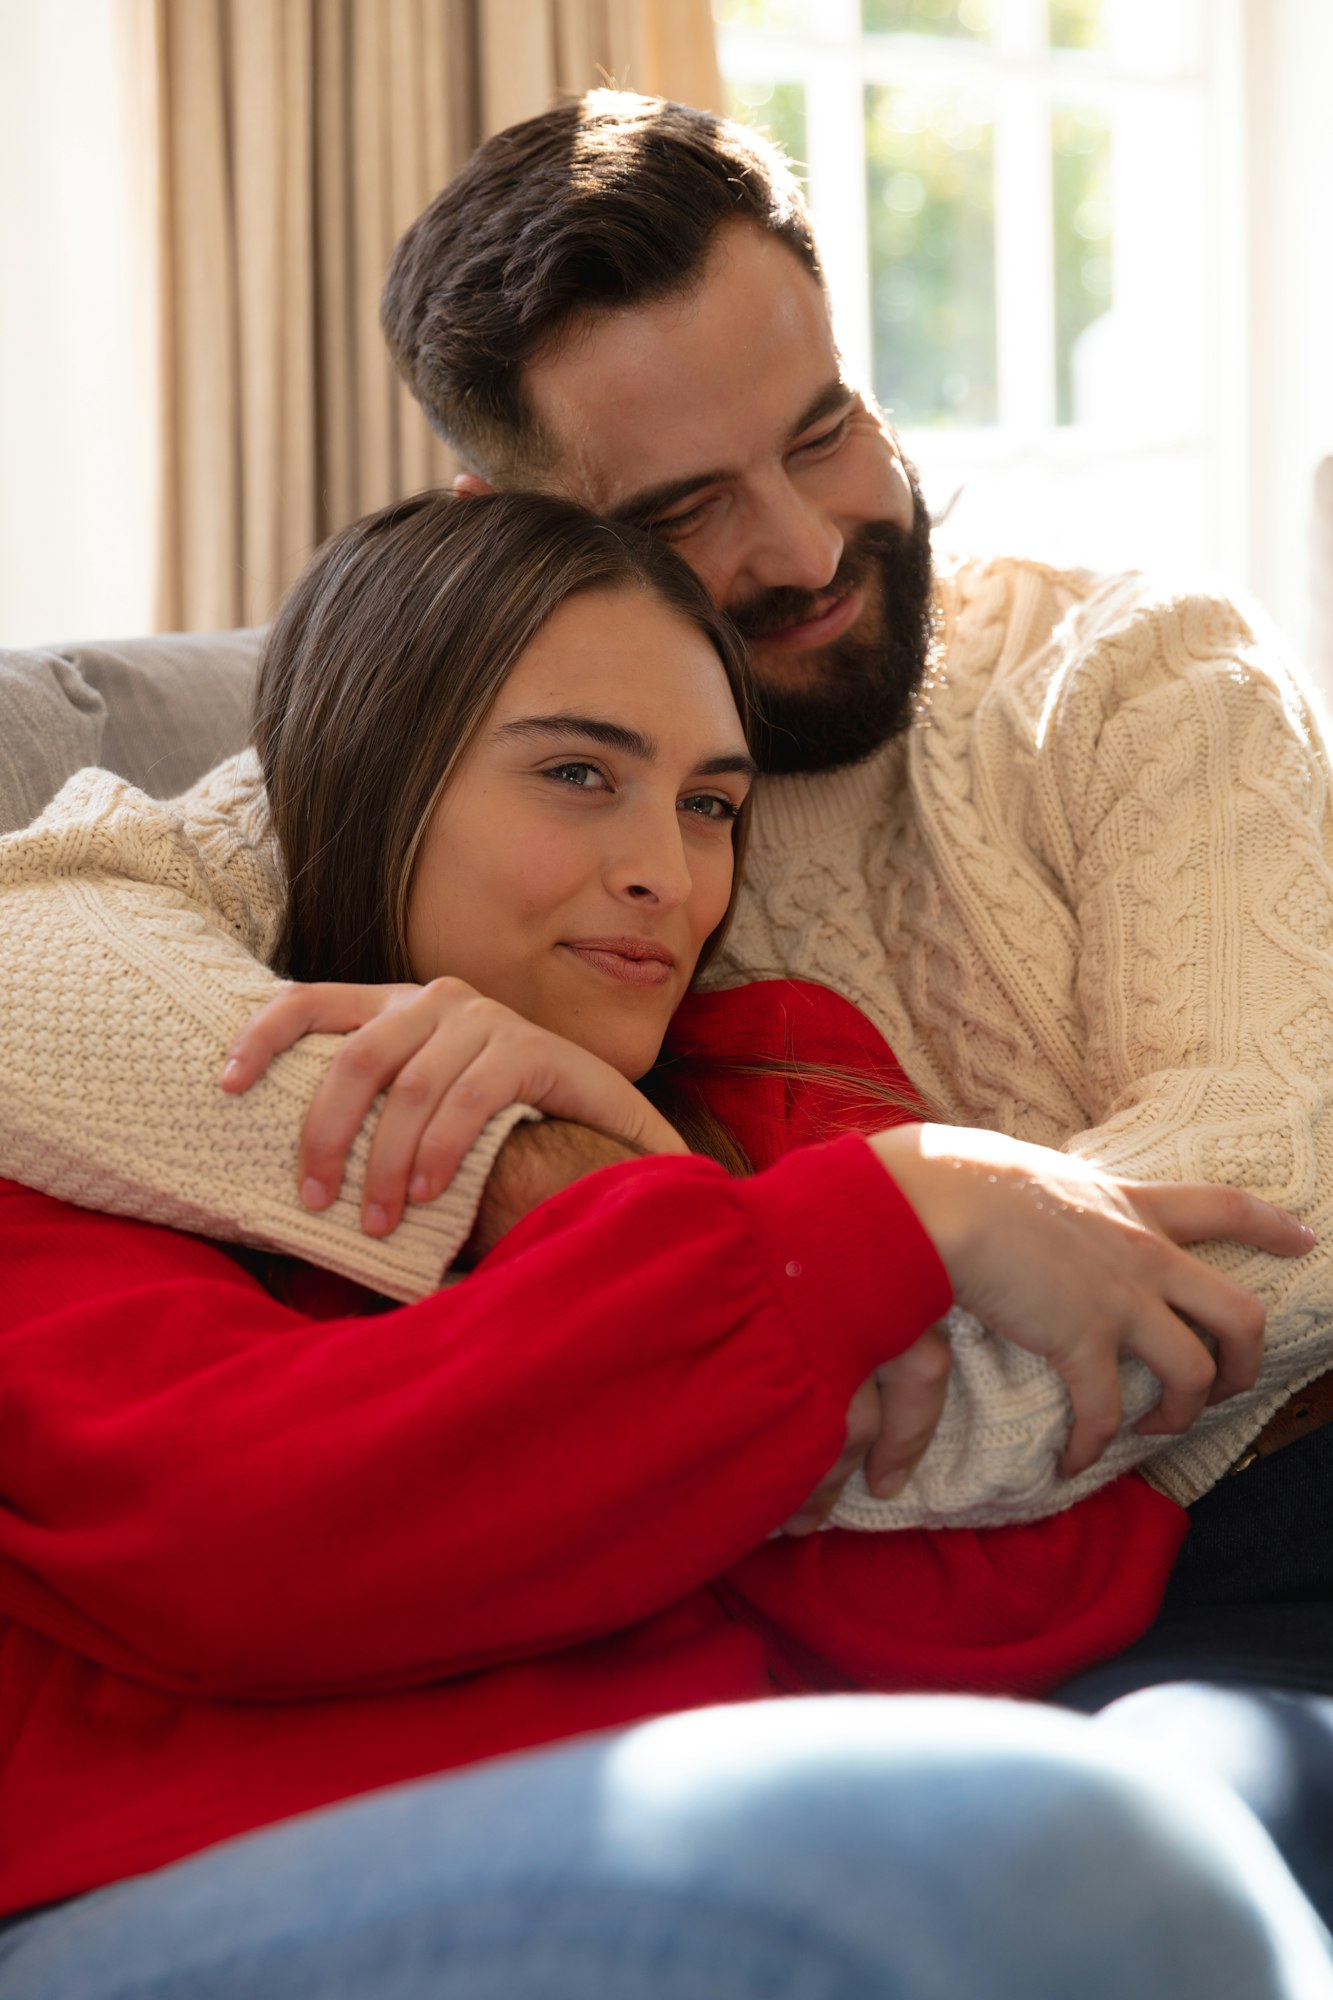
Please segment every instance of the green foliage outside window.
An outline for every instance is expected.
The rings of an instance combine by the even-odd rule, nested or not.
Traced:
[[[899,33],[959,35],[974,38],[988,38],[992,23],[992,0],[863,0],[863,27],[867,33]]]
[[[808,24],[810,0],[714,0],[712,9],[715,22],[722,27],[740,26],[758,28],[773,32],[799,30]]]
[[[1085,109],[1059,111],[1052,117],[1052,185],[1054,213],[1057,422],[1063,426],[1077,421],[1074,361],[1077,340],[1112,304],[1110,134],[1105,117]]]
[[[1105,28],[1104,13],[1104,0],[1048,0],[1048,25],[1049,43],[1052,48],[1095,49],[1103,45]]]
[[[798,82],[745,79],[728,82],[726,107],[729,115],[764,132],[781,146],[802,180],[805,176],[806,146],[806,114],[804,86]]]
[[[993,125],[987,108],[956,93],[931,93],[870,86],[866,92],[867,189],[872,279],[873,347],[876,392],[901,425],[960,427],[994,424],[997,402]]]

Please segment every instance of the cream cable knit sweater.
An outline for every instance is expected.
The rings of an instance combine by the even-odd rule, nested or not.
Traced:
[[[849,1528],[977,1524],[1049,1514],[1134,1463],[1184,1502],[1210,1487],[1291,1391],[1333,1363],[1333,878],[1328,765],[1305,694],[1233,606],[1210,598],[1153,599],[1135,578],[1100,579],[1008,561],[967,566],[944,579],[941,660],[914,730],[862,765],[831,775],[767,781],[759,801],[745,895],[718,979],[786,972],[828,983],[864,1008],[941,1115],[1075,1151],[1133,1177],[1234,1180],[1298,1210],[1326,1243],[1297,1263],[1226,1247],[1207,1252],[1268,1302],[1267,1361],[1257,1390],[1206,1413],[1185,1440],[1121,1438],[1088,1475],[1062,1483],[1053,1470],[1069,1422],[1064,1388],[1047,1368],[954,1312],[955,1377],[938,1435],[902,1498],[881,1504],[856,1481],[834,1517]],[[497,1122],[449,1201],[414,1216],[384,1245],[355,1231],[355,1186],[329,1218],[304,1217],[293,1196],[294,1128],[332,1045],[312,1038],[245,1100],[223,1099],[215,1080],[230,1033],[275,984],[256,962],[273,935],[278,886],[254,760],[247,755],[214,773],[174,808],[156,805],[103,773],[80,774],[33,828],[0,843],[0,1079],[4,1079],[0,1169],[74,1200],[290,1249],[405,1298],[428,1288],[467,1229],[477,1191],[506,1127]],[[1128,1420],[1154,1400],[1153,1380],[1133,1361],[1122,1368]]]
[[[411,1208],[388,1242],[364,1236],[357,1220],[372,1125],[358,1137],[339,1199],[321,1215],[309,1214],[296,1201],[297,1139],[304,1112],[341,1038],[313,1035],[279,1058],[262,1081],[242,1097],[225,1096],[218,1084],[227,1049],[239,1026],[283,985],[261,963],[275,943],[282,888],[257,761],[247,752],[204,778],[183,800],[163,805],[103,770],[77,773],[31,827],[0,840],[0,1172],[70,1201],[300,1256],[404,1301],[434,1290],[471,1230],[481,1191],[503,1139],[526,1112],[519,1106],[492,1121],[439,1202]]]

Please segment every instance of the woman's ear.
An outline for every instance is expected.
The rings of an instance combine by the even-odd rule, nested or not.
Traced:
[[[452,490],[458,496],[464,498],[474,498],[492,494],[497,490],[482,476],[469,472],[462,472],[455,475],[452,481]]]

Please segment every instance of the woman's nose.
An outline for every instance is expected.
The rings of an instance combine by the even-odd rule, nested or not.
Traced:
[[[673,809],[669,823],[657,818],[643,826],[631,852],[622,853],[608,870],[608,885],[614,893],[637,905],[672,908],[686,900],[692,888],[692,878],[676,813]]]

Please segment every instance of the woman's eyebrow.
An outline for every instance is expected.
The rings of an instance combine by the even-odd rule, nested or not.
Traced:
[[[658,745],[653,738],[639,731],[604,719],[561,712],[555,714],[515,718],[499,726],[494,734],[497,742],[516,737],[547,736],[567,739],[574,735],[629,755],[642,762],[652,762],[657,755]],[[721,753],[701,761],[695,768],[694,776],[736,774],[753,778],[759,773],[755,759],[743,751]]]
[[[555,714],[517,718],[501,725],[496,732],[496,740],[533,735],[568,737],[576,734],[608,748],[616,749],[647,763],[657,755],[657,744],[653,739],[636,730],[603,719],[561,712]]]
[[[754,759],[746,753],[737,752],[724,754],[705,760],[696,767],[694,775],[701,776],[736,774],[752,778],[758,777],[758,766]]]

